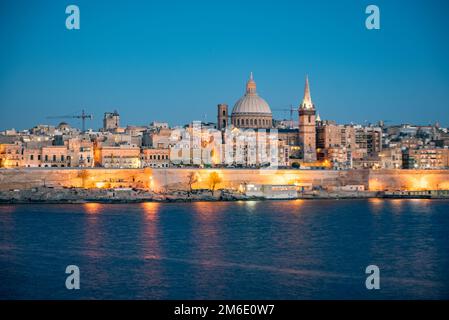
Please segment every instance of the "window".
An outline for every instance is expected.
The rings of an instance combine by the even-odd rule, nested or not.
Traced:
[[[34,160],[34,155],[30,155],[30,160]]]
[[[53,155],[53,161],[56,161],[56,155]]]
[[[61,161],[64,161],[64,155],[61,155]]]
[[[48,161],[48,155],[45,155],[45,161]]]
[[[40,162],[41,159],[41,155],[38,155],[37,158]]]
[[[226,111],[224,110],[223,109],[222,115],[225,116],[226,115]]]

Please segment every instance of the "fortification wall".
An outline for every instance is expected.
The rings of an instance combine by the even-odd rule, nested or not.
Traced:
[[[449,170],[371,170],[369,174],[369,189],[374,191],[389,190],[435,190],[442,189],[446,190],[449,189]]]
[[[151,188],[157,191],[188,189],[188,176],[191,171],[196,173],[198,182],[194,184],[194,188],[209,188],[209,175],[213,172],[217,172],[221,179],[218,188],[237,188],[243,183],[264,184],[277,184],[310,183],[316,186],[320,185],[324,187],[350,185],[363,185],[373,191],[388,190],[396,190],[449,189],[449,170],[350,170],[344,171],[322,170],[273,170],[263,169],[259,170],[247,169],[191,169],[186,168],[152,169],[104,169],[100,168],[86,169],[67,168],[63,169],[47,168],[37,169],[0,169],[0,190],[21,189],[28,189],[41,186],[66,187],[104,187],[140,187]]]

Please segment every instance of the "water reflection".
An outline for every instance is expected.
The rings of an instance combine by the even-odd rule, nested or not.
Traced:
[[[246,201],[245,204],[246,209],[250,212],[254,212],[256,211],[256,207],[258,203],[257,201]]]
[[[382,211],[385,204],[385,200],[383,199],[375,198],[371,198],[369,199],[368,200],[369,205],[371,208],[373,213],[379,213]]]
[[[85,275],[85,285],[77,297],[92,298],[193,299],[197,298],[222,299],[288,299],[307,298],[318,299],[373,298],[373,293],[364,289],[364,270],[368,264],[377,264],[384,273],[382,288],[374,298],[394,299],[446,298],[449,288],[445,271],[449,260],[449,222],[447,214],[448,201],[371,199],[367,200],[318,200],[225,202],[106,204],[15,206],[11,213],[0,212],[0,275],[12,274],[0,285],[0,299],[17,289],[17,298],[73,298],[73,293],[66,290],[55,292],[55,276],[68,263],[78,264]],[[33,277],[37,279],[40,288],[37,292],[29,282],[20,280]]]
[[[103,256],[102,248],[101,248],[103,240],[103,233],[99,224],[100,214],[104,208],[104,204],[96,203],[85,203],[82,207],[84,212],[89,215],[84,221],[85,227],[83,228],[84,232],[84,239],[83,254],[91,258],[99,257]]]
[[[414,211],[418,212],[427,213],[431,212],[431,208],[430,203],[431,205],[432,200],[428,199],[410,199],[409,202],[410,206],[412,207]]]
[[[143,219],[141,223],[142,226],[140,234],[141,255],[146,262],[142,267],[142,280],[147,288],[156,292],[159,297],[163,297],[166,296],[165,285],[164,286],[165,279],[163,263],[163,257],[161,241],[165,238],[160,229],[160,222],[161,204],[156,202],[146,202],[139,205],[143,212]]]
[[[15,212],[17,207],[18,206],[12,205],[0,205],[0,214],[10,214]]]
[[[392,208],[392,212],[395,214],[401,214],[404,209],[405,203],[406,205],[406,200],[404,199],[390,199],[389,202]]]
[[[83,207],[86,213],[91,214],[99,214],[101,211],[103,205],[99,203],[91,202],[89,203],[87,203],[83,204]]]
[[[145,202],[140,204],[141,208],[142,208],[146,218],[149,221],[156,221],[158,217],[158,215],[160,208],[161,204],[157,202]]]
[[[210,286],[215,288],[217,294],[220,295],[220,287],[222,287],[223,272],[223,268],[218,268],[214,263],[225,260],[224,252],[229,249],[223,246],[222,228],[224,212],[228,207],[227,203],[207,202],[194,202],[193,206],[195,214],[195,221],[194,230],[198,230],[193,238],[192,258],[202,263],[205,269],[198,269],[193,276],[192,284],[196,289],[199,294],[204,294],[200,292],[206,287]]]

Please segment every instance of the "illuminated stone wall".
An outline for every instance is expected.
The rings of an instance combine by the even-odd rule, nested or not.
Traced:
[[[324,187],[350,185],[363,185],[371,190],[398,190],[449,189],[449,170],[352,170],[344,171],[322,170],[261,170],[239,169],[104,169],[97,168],[87,169],[50,169],[41,168],[37,169],[0,169],[0,190],[19,189],[27,189],[40,186],[101,188],[118,187],[137,187],[150,188],[156,191],[173,190],[186,190],[188,186],[188,173],[195,172],[197,181],[192,188],[208,188],[210,172],[217,172],[221,180],[217,188],[237,188],[243,183],[264,184],[306,184],[310,183],[316,186],[320,185]]]
[[[369,177],[369,188],[374,191],[383,190],[435,190],[442,189],[449,190],[449,170],[371,170]]]
[[[265,184],[305,184],[310,183],[314,185],[331,186],[337,186],[351,184],[362,184],[368,187],[368,171],[352,171],[308,170],[264,170],[236,169],[220,169],[222,170],[206,169],[195,170],[189,169],[170,169],[166,170],[154,170],[153,174],[154,178],[154,189],[164,188],[173,189],[185,189],[188,185],[188,176],[190,172],[195,172],[198,182],[193,185],[194,188],[203,188],[205,189],[209,187],[209,175],[213,172],[217,172],[222,181],[218,186],[220,188],[233,188],[237,189],[242,183]]]

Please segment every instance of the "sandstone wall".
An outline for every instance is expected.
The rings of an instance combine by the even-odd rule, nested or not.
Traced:
[[[157,191],[165,190],[188,189],[188,176],[190,172],[196,172],[198,181],[193,188],[208,188],[208,178],[211,172],[217,172],[222,181],[217,188],[238,188],[240,184],[246,183],[261,184],[277,184],[310,183],[316,186],[320,185],[324,187],[350,185],[363,185],[373,191],[405,189],[411,190],[430,189],[449,189],[449,170],[354,170],[344,171],[322,170],[272,170],[264,169],[260,170],[242,169],[151,169],[78,169],[68,168],[62,169],[48,168],[40,168],[36,169],[0,169],[0,190],[21,189],[27,189],[40,186],[67,187],[140,187],[151,188]]]
[[[449,170],[371,170],[369,176],[369,188],[374,191],[385,190],[435,190],[442,189],[449,190]]]

